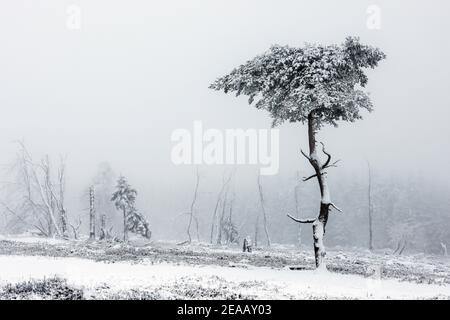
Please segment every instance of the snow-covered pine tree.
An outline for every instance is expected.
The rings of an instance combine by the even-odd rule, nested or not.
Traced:
[[[128,240],[127,215],[131,208],[134,208],[136,197],[138,192],[128,184],[127,180],[124,176],[120,176],[117,182],[116,190],[113,194],[111,199],[114,203],[117,209],[122,211],[123,215],[123,240],[126,241]]]
[[[137,195],[137,191],[131,187],[127,180],[124,176],[120,176],[117,182],[116,190],[113,194],[111,199],[114,203],[117,209],[122,211],[123,215],[123,219],[124,235],[123,240],[126,241],[128,240],[128,231],[140,234],[146,238],[150,238],[151,234],[148,223],[142,214],[137,211],[135,207],[135,203]]]
[[[217,79],[209,88],[226,92],[234,92],[238,96],[243,94],[249,97],[248,102],[257,108],[267,110],[273,118],[273,126],[286,121],[308,123],[309,154],[302,152],[314,169],[314,174],[302,180],[306,181],[316,177],[320,188],[321,202],[318,218],[306,219],[292,219],[300,223],[312,223],[316,267],[325,267],[323,261],[325,254],[323,238],[330,208],[337,208],[331,201],[330,194],[326,179],[327,175],[325,170],[336,165],[331,160],[331,154],[326,151],[322,142],[322,151],[326,157],[325,163],[319,157],[317,147],[317,132],[325,124],[337,125],[339,120],[352,122],[361,118],[360,109],[372,110],[372,104],[368,95],[363,89],[369,79],[363,69],[376,67],[381,60],[385,58],[385,54],[377,48],[361,44],[358,38],[348,37],[342,45],[325,45],[308,44],[303,47],[273,46],[265,53],[256,57],[235,69],[229,74]]]

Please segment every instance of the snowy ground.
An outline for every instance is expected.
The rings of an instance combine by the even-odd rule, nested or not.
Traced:
[[[19,298],[63,298],[68,295],[72,298],[99,299],[310,299],[450,299],[450,262],[445,258],[420,256],[395,256],[353,251],[330,251],[329,256],[331,273],[312,270],[312,252],[299,252],[293,249],[279,248],[246,254],[239,252],[238,248],[229,249],[197,245],[182,247],[167,243],[155,243],[150,246],[128,246],[94,243],[45,240],[38,242],[34,239],[0,239],[0,298],[6,299]],[[406,278],[409,269],[412,276]]]

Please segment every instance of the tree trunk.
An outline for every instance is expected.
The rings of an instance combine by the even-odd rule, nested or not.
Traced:
[[[260,179],[260,175],[258,175],[258,187],[260,199],[261,208],[263,215],[263,221],[264,231],[266,236],[267,246],[270,247],[271,245],[270,237],[269,234],[267,226],[267,217],[265,207],[263,194],[262,187]]]
[[[61,160],[61,162],[60,166],[58,170],[59,190],[59,199],[56,199],[56,197],[54,197],[60,212],[61,224],[62,237],[66,239],[68,239],[68,226],[67,213],[65,209],[64,203],[65,195],[65,164],[64,160]]]
[[[447,250],[447,246],[442,242],[440,243],[442,250],[442,254],[445,256],[449,255],[448,254]]]
[[[309,151],[309,159],[310,163],[314,169],[318,181],[321,197],[320,210],[318,218],[313,222],[313,235],[315,258],[316,268],[326,268],[325,259],[326,252],[323,240],[324,240],[325,230],[328,219],[329,211],[331,203],[329,190],[326,178],[326,174],[323,170],[323,166],[321,163],[317,153],[316,142],[317,123],[312,113],[310,113],[308,117],[308,129]]]
[[[405,240],[403,244],[403,246],[400,250],[398,254],[401,255],[405,249],[408,243],[406,240]]]
[[[189,216],[189,220],[186,232],[187,232],[188,237],[188,241],[190,244],[192,240],[190,231],[192,223],[194,216],[194,208],[196,203],[198,190],[200,178],[198,170],[198,168],[197,167],[196,176],[196,182],[194,194],[192,202],[190,208]],[[197,226],[197,236],[199,239],[198,228],[198,223]]]
[[[128,236],[127,219],[126,209],[124,206],[123,211],[123,216],[124,228],[123,241],[126,242],[128,241]]]
[[[372,219],[373,207],[372,203],[371,184],[371,169],[370,164],[367,160],[368,170],[368,176],[369,180],[368,181],[368,208],[369,228],[369,250],[373,251],[374,246],[373,245],[373,228]]]
[[[222,206],[222,211],[219,218],[218,232],[216,244],[219,245],[223,244],[222,243],[223,233],[225,214],[227,202],[228,192],[228,190],[225,194]]]
[[[258,236],[259,220],[259,214],[260,213],[256,212],[255,230],[254,237],[254,246],[257,247],[258,245]]]
[[[221,202],[226,188],[228,188],[228,185],[233,176],[231,173],[227,180],[226,178],[225,180],[225,175],[224,175],[221,189],[218,195],[215,207],[213,214],[210,233],[210,243],[213,244],[214,240],[214,232],[216,229],[218,234],[219,233],[218,222],[218,212],[219,206]]]
[[[100,232],[99,239],[102,240],[106,239],[107,235],[106,224],[106,216],[103,212],[101,215],[100,222]]]
[[[68,226],[67,220],[67,216],[66,212],[64,208],[61,208],[60,212],[61,224],[62,237],[65,239],[69,238],[68,237],[68,229],[67,224]]]
[[[90,215],[90,222],[89,239],[91,240],[95,240],[95,217],[94,198],[94,190],[92,186],[89,190],[90,206],[89,217]]]
[[[317,268],[327,268],[324,260],[326,255],[325,247],[323,241],[325,233],[325,228],[327,221],[328,217],[329,205],[327,204],[321,203],[320,212],[318,217],[313,224],[313,238],[314,242],[315,262]]]
[[[217,229],[217,211],[219,207],[221,194],[219,194],[219,198],[217,200],[215,208],[213,214],[211,227],[210,234],[210,243],[213,244],[214,234],[214,230]]]

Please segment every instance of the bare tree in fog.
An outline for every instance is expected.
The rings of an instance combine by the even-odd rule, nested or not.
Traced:
[[[220,205],[223,201],[223,197],[233,176],[234,175],[230,173],[229,178],[225,178],[225,174],[224,172],[222,179],[222,183],[221,188],[218,194],[213,213],[211,225],[210,238],[210,243],[213,243],[214,236],[214,232],[217,228],[217,233],[219,233],[218,226],[218,210]]]
[[[258,180],[257,178],[259,197],[261,207],[261,211],[263,215],[263,223],[265,235],[266,236],[267,246],[270,247],[271,243],[269,234],[268,230],[267,221],[267,216],[266,211],[264,198],[263,191],[260,179],[262,178],[260,177],[262,176],[258,175]]]
[[[256,247],[258,246],[259,234],[259,219],[260,215],[258,211],[256,211],[255,216],[255,222],[254,239],[254,247]]]
[[[27,225],[36,229],[43,235],[49,237],[56,236],[64,238],[68,238],[68,225],[67,214],[64,203],[65,185],[65,160],[61,161],[56,173],[56,178],[49,156],[45,156],[39,161],[34,161],[33,157],[22,142],[18,142],[19,148],[18,158],[14,166],[14,170],[16,174],[16,181],[13,185],[11,204],[2,203],[9,213]]]
[[[59,197],[56,203],[58,207],[59,213],[60,211],[61,227],[62,235],[64,238],[68,238],[68,221],[67,212],[65,206],[65,190],[66,184],[65,167],[66,169],[65,161],[62,157],[61,159],[60,166],[59,165],[58,172],[58,186],[59,184],[58,193]]]
[[[250,105],[256,100],[255,108],[268,110],[273,119],[273,126],[285,121],[307,123],[308,127],[309,154],[302,153],[314,169],[314,174],[304,179],[304,182],[316,177],[319,186],[321,198],[320,211],[317,218],[301,220],[291,217],[294,221],[301,223],[312,223],[316,267],[324,267],[325,248],[323,241],[330,208],[337,208],[331,201],[327,180],[327,169],[336,165],[331,162],[331,154],[326,151],[323,143],[321,143],[326,160],[322,163],[317,146],[317,134],[321,127],[326,124],[337,126],[337,120],[353,121],[361,118],[360,109],[372,110],[372,104],[368,95],[361,88],[365,86],[368,80],[363,68],[375,68],[385,56],[379,49],[361,44],[358,38],[348,37],[342,45],[318,45],[308,44],[301,48],[294,48],[287,46],[272,46],[269,51],[250,60],[214,82],[210,88],[249,96]]]
[[[221,213],[219,217],[218,229],[218,233],[216,241],[216,242],[219,246],[222,242],[222,237],[223,225],[226,212],[226,208],[228,200],[229,186],[227,186],[222,201]]]
[[[178,244],[181,245],[193,242],[192,241],[192,239],[191,232],[192,222],[196,223],[195,224],[197,236],[197,241],[200,241],[200,235],[199,231],[198,218],[194,211],[196,202],[197,202],[198,192],[198,187],[200,183],[200,175],[197,167],[195,177],[196,177],[195,182],[194,192],[189,210],[190,211],[179,214],[181,215],[187,215],[189,216],[188,223],[186,229],[186,233],[188,237],[188,239]]]
[[[235,200],[235,193],[234,188],[230,193],[229,186],[228,182],[225,191],[224,196],[222,200],[222,210],[219,218],[218,225],[218,233],[216,242],[218,245],[234,243],[238,242],[239,233],[238,228],[235,223],[233,219],[233,212]],[[234,173],[229,175],[231,180],[231,176],[235,174]]]
[[[95,207],[99,217],[100,221],[99,239],[101,240],[108,239],[112,238],[112,231],[114,226],[113,224],[114,208],[110,200],[113,192],[113,188],[115,177],[115,175],[109,163],[107,162],[103,162],[99,164],[97,172],[93,179],[93,183],[95,190]]]
[[[233,197],[229,202],[229,213],[227,217],[224,221],[222,225],[224,230],[225,240],[227,244],[238,243],[239,239],[239,234],[238,229],[233,219],[233,207],[235,199],[234,194],[233,192]]]
[[[186,231],[188,238],[188,239],[185,243],[190,243],[192,242],[191,229],[192,223],[193,221],[196,225],[196,229],[197,239],[199,242],[199,228],[198,219],[194,211],[197,200],[198,194],[198,189],[200,181],[200,177],[199,172],[197,167],[196,172],[196,181],[193,196],[192,202],[191,203],[189,212],[185,213],[189,215],[188,225],[187,226]]]
[[[73,234],[74,239],[77,240],[79,239],[80,230],[82,223],[81,217],[78,216],[78,217],[75,222],[76,223],[69,223],[70,228],[71,227]]]

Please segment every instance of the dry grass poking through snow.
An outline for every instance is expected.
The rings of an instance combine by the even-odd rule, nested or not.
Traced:
[[[450,298],[450,261],[445,257],[417,255],[411,256],[394,256],[387,254],[353,250],[330,250],[328,254],[328,267],[331,273],[318,276],[314,271],[313,252],[280,246],[265,250],[259,249],[250,254],[241,252],[239,248],[228,248],[199,244],[180,246],[171,243],[129,244],[76,241],[60,241],[28,239],[0,239],[0,262],[11,267],[10,273],[0,275],[0,299],[260,299],[399,298]],[[44,272],[30,271],[28,265],[40,265]],[[295,271],[290,271],[289,266],[295,266]],[[378,271],[379,277],[373,277]]]

